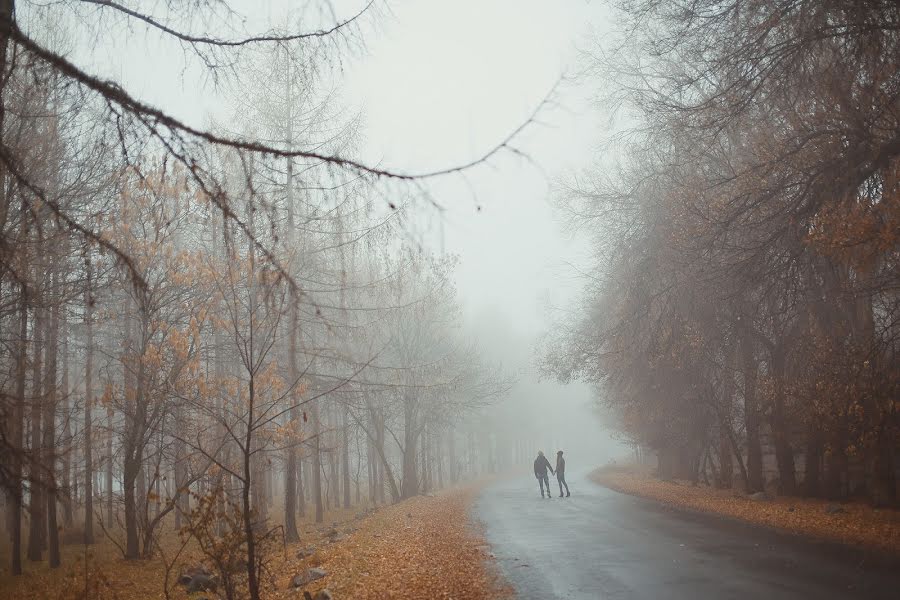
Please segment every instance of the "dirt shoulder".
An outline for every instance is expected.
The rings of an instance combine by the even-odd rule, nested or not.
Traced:
[[[697,486],[685,481],[664,481],[654,478],[648,469],[631,466],[607,466],[594,471],[590,477],[597,483],[626,494],[647,498],[684,509],[719,515],[815,539],[840,543],[886,554],[900,559],[900,510],[874,509],[866,504],[853,502],[839,504],[825,501],[793,497],[780,497],[763,500],[755,500],[731,490],[720,490],[705,486]]]
[[[264,599],[302,599],[304,590],[314,595],[326,587],[336,600],[355,599],[427,599],[452,598],[456,600],[501,599],[512,595],[492,570],[490,549],[469,516],[470,505],[480,485],[444,491],[434,496],[421,496],[365,513],[358,508],[328,514],[328,525],[317,525],[305,519],[301,523],[301,542],[278,549],[270,558],[263,589]],[[124,561],[111,543],[99,543],[86,549],[82,546],[63,547],[63,567],[52,571],[45,563],[27,563],[25,576],[14,577],[0,569],[0,598],[73,600],[87,598],[94,600],[165,600],[164,584],[165,568],[161,556],[145,561]],[[204,561],[197,551],[187,550],[170,573],[170,600],[181,600],[220,597],[212,592],[189,594],[175,582],[180,571]],[[323,568],[325,576],[299,588],[291,585],[295,575],[304,576],[312,568]],[[178,536],[166,538],[167,555],[172,557]]]
[[[291,561],[285,571],[291,573],[303,573],[307,568],[320,567],[328,573],[326,577],[309,585],[306,589],[312,593],[326,587],[337,599],[424,599],[451,598],[455,600],[501,598],[511,594],[491,568],[489,548],[475,525],[469,520],[469,507],[478,490],[476,486],[446,492],[433,496],[421,496],[379,510],[373,514],[344,528],[338,527],[338,541],[319,543],[312,557]],[[290,585],[289,576],[278,586],[281,591]],[[283,591],[279,597],[297,597],[296,592]]]

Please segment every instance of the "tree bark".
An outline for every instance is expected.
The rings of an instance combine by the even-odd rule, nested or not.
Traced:
[[[251,450],[253,446],[253,432],[255,395],[254,378],[252,373],[249,382],[248,415],[243,458],[242,515],[247,555],[248,590],[251,600],[260,600],[257,572],[256,542],[254,529],[253,510],[250,497],[253,483],[251,468]]]
[[[289,368],[289,385],[294,386],[289,397],[291,404],[289,419],[285,481],[285,500],[284,509],[285,537],[287,542],[295,542],[299,541],[296,519],[297,507],[297,479],[298,475],[297,454],[297,446],[299,442],[300,415],[299,398],[296,388],[299,384],[298,379],[299,375],[297,365],[298,308],[296,299],[293,300],[291,309],[292,313],[288,358]]]
[[[322,430],[319,415],[318,400],[314,400],[311,404],[312,419],[314,428],[314,433],[312,463],[311,467],[312,471],[312,491],[315,507],[315,523],[321,523],[324,521],[324,510],[322,494],[322,490],[321,469],[322,469],[321,458],[320,443]]]
[[[84,477],[85,501],[84,544],[94,544],[93,485],[93,424],[92,420],[93,402],[93,354],[94,350],[93,329],[93,313],[92,270],[90,255],[85,258],[86,276],[85,303],[84,319],[86,340],[85,374],[84,445],[85,472]]]
[[[50,300],[52,304],[46,352],[44,408],[44,435],[43,439],[44,457],[43,463],[46,470],[46,478],[45,493],[47,505],[47,523],[48,531],[49,567],[55,568],[60,566],[59,533],[57,519],[57,501],[58,485],[56,481],[56,460],[57,456],[56,441],[57,376],[58,342],[60,316],[59,295],[57,290],[58,282],[58,273],[55,268],[52,275]]]
[[[807,441],[805,459],[803,492],[804,496],[815,497],[820,496],[821,490],[820,477],[822,465],[822,444],[820,431],[814,426],[810,426],[807,435]]]
[[[113,484],[114,478],[113,447],[113,438],[114,410],[111,403],[107,406],[107,431],[106,440],[107,444],[106,461],[106,516],[107,526],[111,528],[114,524]]]
[[[74,475],[72,461],[74,450],[71,426],[69,376],[69,346],[68,342],[69,332],[67,318],[64,310],[60,318],[60,328],[62,339],[60,346],[63,355],[62,366],[62,372],[60,380],[62,404],[62,412],[64,419],[63,444],[64,452],[62,456],[63,462],[62,470],[64,483],[62,488],[63,522],[65,527],[71,527],[74,522],[73,508],[74,496],[77,484],[73,485]]]
[[[745,326],[743,339],[741,344],[742,352],[744,391],[744,411],[747,453],[747,492],[751,493],[763,490],[762,455],[760,439],[760,424],[759,411],[756,394],[757,390],[758,367],[748,326]]]
[[[782,349],[777,347],[772,356],[772,376],[774,380],[774,399],[771,421],[776,457],[779,473],[779,493],[783,495],[794,495],[796,491],[796,476],[793,450],[790,444],[790,436],[785,409],[785,378],[784,355]]]
[[[341,430],[342,447],[341,462],[343,478],[342,480],[343,502],[343,508],[349,509],[351,505],[350,472],[349,449],[349,429],[348,410],[345,405],[342,414],[342,426]]]
[[[401,488],[401,499],[406,499],[418,495],[419,485],[417,468],[418,426],[416,414],[415,400],[411,394],[407,393],[404,397],[404,445],[402,457],[403,462]]]
[[[20,284],[19,313],[19,331],[16,374],[16,394],[13,418],[12,439],[12,444],[14,452],[13,463],[12,526],[11,570],[13,575],[22,575],[21,547],[22,542],[23,474],[23,459],[25,454],[24,439],[25,387],[27,369],[28,293],[25,282]]]
[[[41,445],[42,395],[41,371],[42,367],[42,338],[44,334],[44,309],[38,307],[35,311],[33,336],[32,387],[30,459],[29,478],[29,486],[30,498],[29,507],[30,523],[27,555],[30,561],[40,561],[44,550],[46,525],[45,518],[45,500],[43,491],[44,483],[42,474]]]

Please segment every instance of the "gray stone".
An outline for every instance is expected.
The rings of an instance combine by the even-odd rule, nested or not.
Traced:
[[[313,600],[333,600],[333,594],[326,588],[318,592],[313,596]]]
[[[317,549],[313,546],[311,546],[302,549],[297,552],[297,558],[302,560],[310,557],[314,555]]]
[[[295,575],[291,582],[291,587],[296,588],[304,587],[305,586],[312,582],[325,577],[327,573],[324,569],[318,568],[309,568],[304,573]]]
[[[840,506],[836,504],[828,504],[825,508],[826,514],[842,514],[847,512]]]
[[[761,491],[750,495],[749,497],[751,500],[758,501],[765,501],[769,499],[768,495],[765,492]]]
[[[205,591],[216,591],[218,584],[218,580],[216,577],[199,574],[192,578],[186,587],[186,592],[189,594]]]
[[[214,591],[218,585],[218,579],[214,577],[206,567],[206,565],[200,564],[195,567],[191,567],[178,576],[178,583],[186,587],[189,594],[196,592]]]

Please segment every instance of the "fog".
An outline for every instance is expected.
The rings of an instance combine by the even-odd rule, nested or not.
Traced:
[[[488,356],[516,378],[516,384],[497,409],[534,433],[534,450],[572,448],[571,464],[593,467],[625,452],[597,420],[594,394],[586,384],[561,385],[537,375],[540,340],[551,332],[561,310],[568,310],[580,291],[589,248],[589,239],[566,231],[556,207],[554,185],[559,180],[593,164],[600,139],[608,138],[612,115],[597,104],[597,82],[576,77],[584,65],[580,51],[594,46],[607,27],[607,7],[579,0],[556,3],[511,0],[463,2],[403,1],[390,4],[362,25],[361,41],[336,64],[325,67],[337,103],[362,116],[359,153],[365,160],[410,173],[438,170],[475,160],[524,126],[511,142],[517,153],[502,152],[466,172],[427,181],[414,192],[389,186],[381,192],[387,202],[396,194],[420,194],[405,222],[403,235],[430,252],[459,257],[454,276],[469,333]],[[199,66],[186,58],[180,47],[136,27],[136,35],[125,36],[115,44],[104,44],[111,62],[121,68],[123,52],[134,69],[109,73],[130,91],[198,126],[212,121],[227,123],[233,116],[233,101],[228,86],[203,76]],[[288,13],[286,3],[267,2],[261,11],[246,3],[249,24],[263,30],[279,23]],[[334,2],[336,16],[355,14],[365,2]],[[173,77],[172,65],[181,66],[179,77]]]
[[[803,496],[811,501],[776,504],[787,529],[817,536],[823,510],[830,520],[851,512],[824,502],[864,501],[880,510],[900,505],[900,4],[885,2],[744,2],[740,0],[0,0],[0,493],[12,573],[84,560],[84,590],[108,582],[88,548],[165,571],[164,596],[178,560],[195,562],[177,578],[185,590],[258,600],[287,587],[330,600],[326,582],[352,598],[355,591],[388,595],[398,580],[420,597],[490,597],[497,593],[484,566],[494,557],[469,524],[485,516],[486,535],[517,586],[545,598],[574,591],[655,595],[677,578],[681,592],[766,580],[769,589],[813,589],[817,582],[789,585],[777,569],[734,558],[757,554],[750,537],[728,557],[685,548],[681,535],[717,540],[724,530],[667,513],[650,513],[607,488],[772,524],[760,501]],[[884,515],[863,506],[852,539],[876,547],[869,532],[884,531]],[[595,570],[595,559],[612,555],[602,532],[627,545],[632,566]],[[701,559],[688,576],[670,550]],[[141,576],[133,595],[159,595]],[[713,582],[723,560],[738,575]],[[763,582],[742,588],[748,597],[765,595]]]
[[[581,64],[579,49],[594,43],[591,36],[605,28],[604,12],[595,3],[579,2],[507,2],[406,2],[396,5],[375,42],[347,73],[348,97],[361,107],[366,125],[365,153],[388,164],[403,164],[413,171],[427,171],[473,159],[531,118],[535,119],[513,143],[524,156],[503,155],[468,174],[427,184],[441,210],[429,212],[414,234],[424,245],[460,256],[455,276],[471,332],[490,357],[517,375],[518,382],[498,409],[505,417],[496,423],[528,431],[535,450],[567,449],[573,465],[594,466],[622,452],[599,425],[590,388],[581,384],[560,385],[551,380],[539,381],[535,368],[539,341],[554,324],[559,308],[568,308],[581,288],[580,271],[588,250],[587,239],[567,234],[553,205],[554,181],[589,165],[594,157],[593,149],[606,132],[609,117],[594,104],[594,82],[572,81]]]

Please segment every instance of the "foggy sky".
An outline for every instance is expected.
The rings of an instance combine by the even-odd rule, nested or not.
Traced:
[[[537,384],[531,369],[534,341],[553,324],[553,307],[564,307],[576,297],[581,282],[573,266],[583,263],[588,248],[584,239],[571,239],[561,230],[554,213],[550,191],[554,179],[591,165],[606,118],[591,101],[596,85],[562,79],[578,72],[579,50],[607,28],[607,16],[600,3],[583,0],[394,0],[361,26],[364,42],[333,68],[334,83],[349,111],[360,111],[364,121],[362,158],[404,172],[429,171],[467,162],[489,150],[529,118],[547,98],[536,119],[513,143],[526,157],[506,153],[462,175],[430,180],[426,188],[441,210],[423,201],[420,217],[410,222],[409,238],[434,250],[456,253],[461,259],[455,278],[467,320],[488,354],[524,378],[508,401],[527,413],[553,412],[562,424],[579,424],[582,437],[594,438],[595,448],[607,448],[606,437],[584,425],[591,394],[584,385]],[[176,45],[135,25],[131,32],[115,32],[99,45],[81,39],[73,53],[94,72],[119,81],[129,91],[198,127],[230,117],[227,98]],[[247,8],[248,28],[264,29],[281,23],[288,1],[239,1],[234,6]],[[342,0],[333,3],[335,14],[342,19],[357,12],[365,1]],[[478,324],[499,322],[501,326],[489,329]]]

